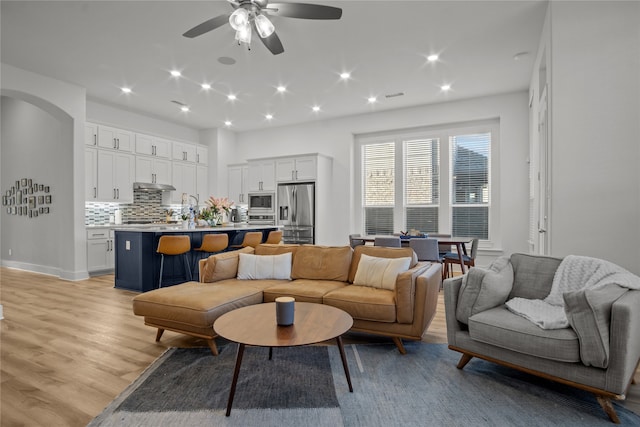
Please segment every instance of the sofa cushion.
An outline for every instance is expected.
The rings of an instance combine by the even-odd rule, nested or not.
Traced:
[[[469,334],[471,338],[477,341],[529,355],[562,362],[580,362],[580,347],[576,333],[570,328],[547,330],[542,329],[526,319],[509,311],[505,305],[484,311],[469,317]]]
[[[354,281],[361,255],[364,254],[375,257],[386,258],[396,258],[411,257],[411,262],[409,268],[413,268],[418,262],[416,253],[410,247],[396,248],[378,246],[364,245],[359,245],[354,250],[350,268],[349,269],[348,281],[351,283]]]
[[[578,336],[580,347],[580,356],[584,365],[602,368],[607,368],[609,359],[609,333],[612,304],[629,289],[613,284],[597,289],[588,289],[564,293],[565,311],[569,323]]]
[[[262,291],[248,286],[228,286],[217,283],[210,283],[204,284],[196,282],[188,282],[182,284],[158,289],[141,294],[133,298],[133,310],[134,314],[151,318],[164,319],[173,323],[193,326],[201,328],[210,328],[215,320],[221,315],[232,310],[249,305],[257,304],[262,302]]]
[[[253,247],[246,247],[239,250],[226,252],[209,256],[203,266],[200,279],[200,282],[213,282],[226,279],[235,278],[237,274],[240,253],[247,253],[251,254],[255,251]]]
[[[363,286],[355,285],[349,285],[342,288],[328,292],[323,298],[323,303],[329,305],[339,308],[345,311],[355,319],[384,322],[392,323],[396,321],[396,307],[394,295],[394,291]]]
[[[277,255],[285,253],[292,253],[292,261],[294,257],[295,259],[295,254],[300,245],[296,244],[268,244],[264,243],[255,247],[255,255]]]
[[[391,290],[395,290],[397,275],[408,270],[411,261],[411,257],[395,258],[384,258],[374,257],[362,254],[360,258],[353,284],[358,285]]]
[[[291,276],[291,263],[292,253],[285,253],[278,255],[258,255],[241,253],[239,255],[238,274],[236,278],[246,280],[271,279],[289,280]]]
[[[304,245],[297,248],[292,264],[291,279],[298,279],[347,281],[353,251],[350,246],[333,247],[312,245]]]
[[[321,280],[298,279],[291,282],[284,282],[276,284],[265,289],[263,297],[264,302],[273,302],[277,297],[284,296],[294,297],[296,301],[322,304],[324,295],[333,290],[342,288],[348,285],[346,282],[337,281]]]
[[[456,308],[456,318],[462,323],[467,324],[469,317],[482,311],[504,304],[512,288],[513,282],[513,269],[509,261],[509,257],[504,256],[496,259],[487,269],[476,267],[471,268],[463,278]]]
[[[510,261],[513,267],[514,273],[514,278],[513,287],[508,299],[519,297],[529,299],[543,299],[549,294],[555,273],[562,260],[561,259],[545,256],[539,256],[518,253],[511,255]]]

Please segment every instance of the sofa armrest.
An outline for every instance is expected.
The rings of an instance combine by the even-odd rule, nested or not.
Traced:
[[[610,346],[609,350],[610,356],[609,365],[607,371],[606,390],[619,394],[624,394],[636,370],[640,356],[640,290],[630,290],[612,304],[610,332]]]
[[[398,323],[412,323],[414,315],[415,295],[416,278],[426,271],[431,263],[425,262],[419,262],[416,266],[398,275],[396,281],[395,293],[396,305],[396,314]]]
[[[457,304],[462,283],[462,276],[458,276],[454,278],[446,279],[443,283],[445,303],[446,326],[447,330],[447,336],[449,345],[456,345],[455,340],[455,334],[462,330],[462,324],[457,320],[456,315]]]

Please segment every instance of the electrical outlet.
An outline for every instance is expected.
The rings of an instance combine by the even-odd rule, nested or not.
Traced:
[[[130,241],[126,240],[128,241],[125,241],[125,248],[126,250],[130,250]]]

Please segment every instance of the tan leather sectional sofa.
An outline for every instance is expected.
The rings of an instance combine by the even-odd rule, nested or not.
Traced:
[[[411,248],[390,248],[370,246],[358,246],[354,251],[350,246],[332,247],[309,245],[273,245],[263,244],[256,247],[213,255],[200,261],[200,282],[189,282],[140,294],[133,299],[133,312],[144,317],[145,324],[157,328],[156,342],[160,339],[165,329],[203,338],[207,341],[213,353],[217,354],[213,324],[219,316],[234,309],[249,305],[273,301],[280,296],[292,296],[298,301],[332,305],[349,313],[355,319],[351,330],[391,337],[401,353],[406,353],[401,339],[420,340],[434,316],[441,282],[441,265],[436,263],[420,262]],[[411,257],[409,270],[397,275],[395,290],[383,289],[353,284],[362,254],[382,258]],[[258,255],[276,255],[291,252],[291,280],[275,280],[271,279],[243,280],[237,278],[239,253],[254,253]]]

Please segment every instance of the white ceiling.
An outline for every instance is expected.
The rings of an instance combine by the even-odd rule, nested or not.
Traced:
[[[232,120],[232,130],[242,131],[349,115],[527,89],[546,9],[546,1],[339,1],[303,0],[307,2],[342,7],[342,19],[335,21],[303,20],[275,16],[271,18],[285,49],[283,54],[274,56],[254,37],[250,51],[234,42],[234,31],[227,25],[194,39],[184,38],[182,33],[205,20],[233,10],[226,1],[1,1],[1,59],[4,63],[85,87],[89,99],[168,120],[197,129],[222,127],[225,120]],[[222,56],[236,59],[235,65],[224,65],[217,61]],[[187,104],[192,110],[184,114],[172,100]],[[434,52],[441,56],[435,64],[428,63],[426,57]],[[183,78],[170,78],[169,71],[174,68],[181,70]],[[341,82],[339,73],[350,70],[352,79]],[[287,93],[278,94],[275,87],[281,84],[287,87]],[[125,96],[119,89],[128,85],[134,92]],[[204,82],[210,83],[213,89],[205,92],[199,85]],[[451,83],[452,89],[445,94],[439,87]],[[369,106],[367,97],[378,96],[378,102]],[[239,98],[232,103],[225,97],[231,92]],[[516,61],[514,55],[521,52],[531,53]],[[275,115],[271,123],[263,117],[267,112]],[[322,109],[315,114],[310,108],[317,103]],[[384,98],[401,91],[405,96]]]

